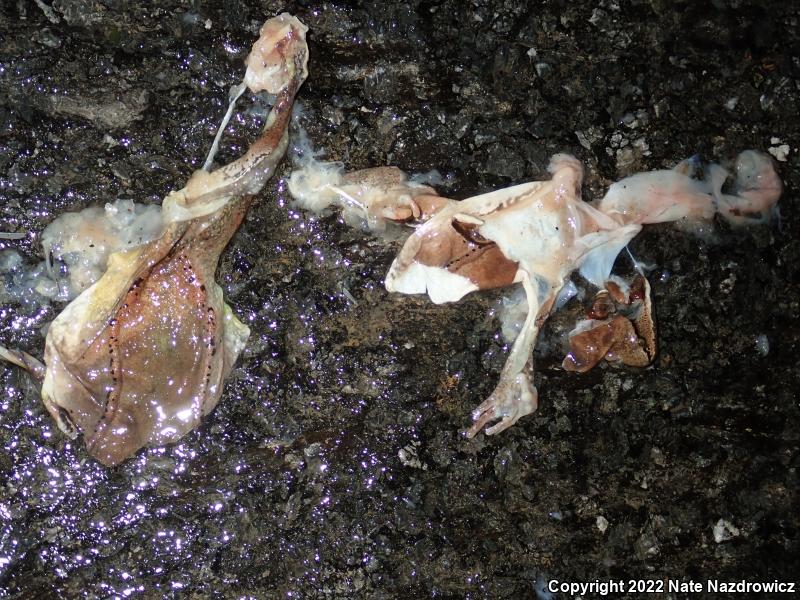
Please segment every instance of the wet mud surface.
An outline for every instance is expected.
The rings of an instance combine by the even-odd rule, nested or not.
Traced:
[[[41,258],[36,235],[59,213],[123,198],[156,203],[201,165],[232,86],[243,75],[242,61],[266,17],[289,9],[310,26],[310,76],[300,94],[303,122],[314,145],[354,169],[391,163],[413,173],[438,168],[447,181],[440,191],[457,198],[543,176],[551,153],[569,151],[587,164],[586,198],[599,197],[609,183],[635,171],[668,167],[697,152],[710,159],[732,158],[743,148],[774,149],[786,187],[777,223],[741,231],[717,222],[712,236],[698,237],[667,225],[649,227],[631,243],[632,254],[649,265],[659,329],[659,358],[646,370],[600,367],[583,376],[563,372],[555,339],[576,316],[572,305],[546,328],[536,377],[541,409],[501,435],[465,440],[471,410],[491,392],[508,351],[491,313],[502,293],[475,294],[454,305],[435,306],[424,299],[387,294],[382,279],[398,246],[346,227],[335,215],[315,219],[291,208],[279,177],[267,186],[223,257],[217,276],[231,305],[253,333],[218,406],[202,426],[174,446],[144,450],[117,468],[104,468],[87,456],[81,440],[69,441],[51,422],[29,377],[14,367],[0,366],[0,596],[15,598],[193,597],[198,598],[546,598],[542,582],[644,579],[792,580],[798,571],[798,436],[800,208],[798,202],[800,11],[790,3],[546,2],[534,10],[523,2],[314,3],[54,1],[18,1],[0,7],[0,204],[2,231],[30,231],[25,240],[0,242],[34,262]],[[42,356],[44,328],[62,306],[21,306],[5,300],[0,308],[0,343]],[[223,143],[222,162],[241,154],[262,123],[265,110],[247,96]],[[729,526],[717,542],[713,528],[722,520]]]

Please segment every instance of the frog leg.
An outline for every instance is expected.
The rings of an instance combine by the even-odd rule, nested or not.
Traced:
[[[521,269],[520,271],[528,305],[528,313],[523,327],[515,341],[500,376],[500,380],[491,395],[473,411],[472,416],[474,422],[466,432],[467,437],[471,438],[492,421],[500,419],[499,423],[485,429],[488,436],[498,433],[510,427],[520,418],[535,411],[538,406],[538,393],[532,382],[533,366],[532,351],[542,325],[548,316],[562,285],[551,286],[545,299],[541,302],[529,274]]]
[[[29,354],[23,351],[14,349],[10,349],[0,346],[0,359],[1,359],[16,365],[26,370],[35,378],[39,381],[43,380],[45,372],[45,367],[43,363]]]

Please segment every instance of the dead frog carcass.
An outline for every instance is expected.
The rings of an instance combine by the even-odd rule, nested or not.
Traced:
[[[266,21],[249,57],[245,84],[255,93],[262,90],[278,95],[261,135],[239,160],[210,171],[216,141],[205,168],[194,173],[184,188],[170,193],[162,203],[158,233],[142,243],[126,245],[108,253],[103,274],[69,303],[48,328],[43,366],[27,354],[2,348],[2,355],[43,378],[41,399],[62,430],[72,437],[83,434],[88,452],[105,465],[115,465],[145,446],[172,443],[194,428],[217,404],[226,378],[250,333],[232,312],[214,278],[219,256],[241,223],[253,199],[273,173],[287,146],[287,129],[295,95],[307,76],[306,27],[294,17],[285,14]],[[105,242],[108,231],[82,224],[97,214],[85,211],[72,216],[52,242],[55,252],[60,243],[75,242],[75,232],[79,229],[78,243],[90,248]]]
[[[302,207],[319,211],[330,205],[340,206],[347,215],[365,217],[370,228],[382,228],[387,220],[416,226],[390,267],[385,280],[387,291],[411,294],[427,294],[434,303],[456,302],[470,292],[523,283],[527,307],[526,314],[493,393],[474,410],[469,438],[488,425],[487,434],[499,433],[538,408],[538,393],[532,382],[533,350],[539,332],[574,270],[605,294],[613,293],[614,308],[603,313],[600,305],[571,333],[571,351],[563,363],[566,369],[583,372],[604,358],[638,366],[648,365],[656,350],[648,283],[641,277],[630,286],[610,276],[616,257],[645,224],[677,221],[689,223],[707,220],[718,214],[735,225],[766,221],[783,188],[769,157],[751,150],[740,153],[733,174],[718,165],[707,165],[701,177],[693,158],[671,169],[637,174],[617,182],[599,202],[589,203],[581,199],[583,165],[571,155],[557,154],[550,160],[551,179],[526,183],[457,201],[439,197],[432,188],[411,182],[399,169],[384,167],[344,174],[341,164],[309,160],[291,175],[289,190]]]

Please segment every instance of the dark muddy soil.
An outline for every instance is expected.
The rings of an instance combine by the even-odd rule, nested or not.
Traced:
[[[191,597],[198,598],[546,598],[546,582],[632,579],[794,581],[798,571],[798,440],[800,229],[798,150],[800,143],[800,10],[796,3],[723,0],[712,2],[520,2],[487,0],[397,3],[127,2],[120,0],[6,0],[0,9],[0,230],[31,232],[24,240],[0,243],[39,261],[37,234],[59,213],[122,198],[156,203],[201,164],[245,56],[264,18],[288,9],[310,26],[310,76],[299,96],[311,142],[352,168],[391,164],[416,173],[438,168],[447,180],[441,192],[457,198],[543,176],[550,154],[570,151],[587,164],[586,198],[598,197],[609,183],[635,171],[669,167],[691,154],[723,160],[746,148],[773,150],[786,188],[778,221],[744,231],[716,222],[714,235],[701,238],[668,226],[650,226],[630,245],[635,257],[655,267],[650,275],[659,321],[660,358],[647,370],[600,367],[585,375],[566,374],[555,351],[539,359],[540,410],[501,435],[467,440],[460,433],[495,384],[507,350],[489,313],[502,293],[475,294],[454,305],[435,306],[424,299],[388,295],[381,282],[397,248],[346,226],[334,215],[317,219],[292,209],[279,178],[268,185],[222,259],[218,277],[233,308],[254,331],[216,411],[178,445],[143,451],[117,468],[105,468],[88,457],[81,441],[64,438],[46,413],[31,378],[14,367],[0,367],[0,596],[23,598]],[[42,356],[44,328],[62,306],[25,307],[9,303],[0,307],[0,343]],[[239,155],[261,126],[264,111],[245,98],[223,146],[222,162]],[[664,594],[652,597],[725,597],[721,594]]]

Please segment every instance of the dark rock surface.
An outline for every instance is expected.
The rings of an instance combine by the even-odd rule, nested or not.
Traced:
[[[310,77],[300,94],[312,142],[352,168],[393,164],[413,173],[438,168],[447,178],[443,192],[456,198],[542,176],[550,154],[568,150],[587,164],[586,198],[596,197],[608,183],[635,171],[669,167],[684,157],[730,158],[744,148],[790,147],[778,169],[786,184],[779,223],[743,231],[716,224],[714,237],[702,239],[668,226],[648,227],[631,245],[636,258],[655,266],[651,279],[659,319],[660,357],[648,370],[601,368],[580,376],[563,372],[555,354],[539,360],[540,410],[501,435],[469,441],[460,436],[472,409],[492,390],[507,351],[488,312],[501,294],[474,295],[449,307],[385,293],[381,281],[398,245],[388,247],[330,217],[315,220],[290,208],[281,181],[269,184],[222,259],[218,276],[232,306],[254,332],[215,412],[178,445],[144,451],[117,468],[103,468],[55,428],[27,374],[0,366],[0,595],[15,598],[83,597],[302,598],[541,598],[541,582],[645,579],[793,580],[798,571],[798,439],[800,228],[798,149],[800,142],[800,10],[794,2],[717,1],[543,2],[497,1],[380,3],[7,0],[0,9],[0,230],[40,232],[58,213],[120,198],[156,203],[200,165],[259,24],[277,11],[291,10],[310,26]],[[61,307],[29,308],[0,306],[0,343],[42,356],[43,329]],[[244,99],[219,160],[240,155],[264,116]],[[37,259],[36,235],[0,244]],[[722,519],[736,528],[727,541],[715,542],[713,528]]]

